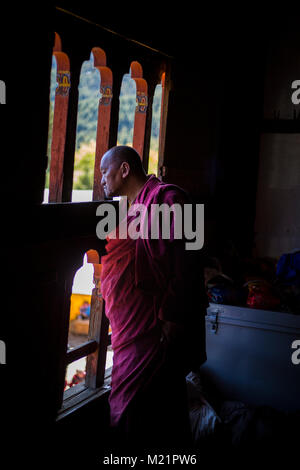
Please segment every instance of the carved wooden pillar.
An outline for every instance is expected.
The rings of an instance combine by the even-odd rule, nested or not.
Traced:
[[[152,117],[153,111],[152,109],[153,105],[153,101],[155,90],[155,82],[151,82],[148,87],[148,108],[146,116],[145,130],[144,141],[144,146],[142,158],[144,168],[147,173],[148,170],[149,158],[151,138],[152,126]]]
[[[148,89],[146,80],[142,78],[143,76],[143,71],[141,66],[138,62],[134,61],[130,65],[131,74],[131,78],[133,78],[136,84],[136,104],[134,124],[133,139],[133,147],[139,154],[142,160],[143,158],[144,144],[145,130],[146,120],[146,116],[148,105]]]
[[[71,65],[72,87],[70,88],[69,101],[68,114],[66,132],[65,152],[64,161],[64,167],[63,171],[64,175],[63,181],[62,200],[63,202],[67,202],[71,201],[73,180],[74,161],[76,142],[76,131],[77,125],[78,105],[79,93],[78,89],[82,63],[82,59],[75,54],[76,50],[71,58]]]
[[[93,195],[93,200],[104,199],[104,192],[101,183],[101,175],[100,166],[102,155],[108,150],[109,146],[110,114],[111,116],[112,86],[112,72],[106,65],[106,56],[104,51],[98,47],[91,49],[94,56],[94,66],[99,70],[101,82],[100,89],[101,97],[99,101],[97,128],[96,142],[95,159],[94,174]]]
[[[57,33],[55,33],[55,44],[53,50],[53,54],[56,60],[57,66],[57,73],[56,77],[58,85],[56,89],[55,98],[53,122],[50,169],[49,190],[49,202],[62,202],[62,197],[63,175],[64,156],[66,136],[67,117],[69,100],[70,82],[70,64],[68,56],[63,52],[61,50],[61,41]]]
[[[113,81],[113,96],[111,106],[111,119],[110,123],[109,144],[109,148],[113,147],[113,146],[117,145],[118,130],[119,110],[120,106],[120,102],[119,98],[121,89],[122,80],[123,76],[118,69],[114,70]]]
[[[163,172],[165,144],[166,134],[166,129],[167,115],[169,95],[169,81],[166,77],[165,71],[162,75],[161,82],[162,87],[161,110],[160,126],[159,135],[159,141],[158,164],[158,174],[162,179],[164,175]],[[167,74],[167,78],[168,76],[170,74]]]
[[[103,384],[104,380],[105,369],[108,340],[108,333],[109,323],[104,311],[104,303],[101,292],[100,280],[101,270],[101,264],[99,264],[99,254],[94,250],[89,250],[87,253],[87,262],[92,263],[94,268],[94,274],[93,281],[95,286],[92,291],[91,302],[91,312],[90,316],[88,340],[95,340],[98,342],[98,346],[95,352],[87,356],[86,373],[86,385],[91,388],[97,388]]]

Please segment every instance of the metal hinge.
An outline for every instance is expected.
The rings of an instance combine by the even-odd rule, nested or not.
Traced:
[[[211,323],[211,331],[213,331],[216,335],[218,328],[218,316],[219,312],[218,310],[214,312],[211,312],[209,315],[209,319]]]

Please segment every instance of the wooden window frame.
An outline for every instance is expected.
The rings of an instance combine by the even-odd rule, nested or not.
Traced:
[[[92,291],[91,302],[88,337],[87,341],[78,346],[66,351],[64,359],[64,369],[66,373],[68,365],[84,357],[87,357],[86,366],[86,374],[84,383],[78,384],[63,392],[61,409],[57,412],[59,420],[65,413],[69,414],[72,410],[77,409],[79,404],[83,404],[92,397],[102,395],[104,391],[109,389],[109,384],[111,372],[111,368],[105,369],[107,353],[107,349],[111,342],[111,336],[109,333],[109,321],[105,314],[105,304],[100,291],[100,282],[101,266],[99,263],[99,255],[96,250],[91,249],[86,252],[87,258],[87,262],[93,264],[94,272],[93,280],[95,285]],[[69,321],[66,326],[69,332]]]
[[[51,156],[50,164],[49,187],[49,203],[54,202],[62,202],[63,172],[64,156],[66,137],[66,132],[69,98],[69,94],[71,85],[70,80],[70,64],[69,57],[62,51],[61,40],[59,35],[55,32],[55,43],[53,49],[53,57],[55,58],[57,66],[56,79],[58,85],[55,92],[54,109],[52,131]]]
[[[56,89],[54,105],[49,183],[49,203],[68,202],[72,203],[71,198],[73,179],[74,154],[70,162],[76,138],[76,128],[77,118],[74,114],[75,108],[78,113],[78,87],[81,67],[79,67],[79,62],[74,64],[67,54],[62,51],[62,43],[59,34],[55,32],[55,41],[53,49],[53,55],[57,64],[57,72],[56,76],[58,85]],[[135,60],[130,62],[130,75],[136,86],[136,104],[133,129],[133,139],[132,146],[139,154],[147,170],[150,149],[151,127],[153,96],[155,86],[160,83],[163,89],[161,102],[160,125],[158,157],[158,177],[162,176],[160,170],[163,165],[163,160],[169,88],[165,86],[166,71],[161,69],[159,80],[155,70],[148,77],[151,83],[150,89],[141,64]],[[92,201],[101,201],[105,197],[101,182],[101,174],[100,167],[101,159],[105,152],[116,143],[112,137],[111,114],[115,114],[113,121],[118,124],[119,110],[115,105],[112,110],[113,94],[113,72],[107,65],[106,55],[104,50],[99,47],[94,47],[90,50],[94,58],[94,66],[100,74],[100,97],[98,105],[95,157],[93,183]],[[114,100],[119,102],[119,92]]]
[[[110,389],[111,368],[105,370],[107,348],[110,343],[110,339],[104,301],[93,289],[88,341],[70,351],[66,350],[69,326],[70,300],[73,277],[70,273],[70,264],[76,270],[76,258],[78,263],[78,250],[83,253],[87,245],[98,250],[99,242],[95,235],[96,224],[92,227],[93,219],[91,215],[96,204],[103,202],[104,196],[101,184],[100,163],[103,153],[117,143],[117,138],[119,107],[119,95],[122,77],[130,62],[130,73],[136,84],[137,100],[134,125],[133,146],[139,153],[146,168],[148,163],[150,144],[153,93],[156,85],[161,82],[162,75],[167,77],[163,81],[159,143],[159,173],[163,163],[169,89],[170,91],[170,57],[165,54],[109,32],[95,24],[88,23],[89,33],[87,33],[85,20],[77,18],[69,12],[56,8],[55,28],[60,34],[56,33],[52,53],[56,60],[58,87],[56,91],[54,108],[49,186],[49,204],[44,204],[43,214],[52,214],[55,226],[45,218],[41,234],[47,233],[47,239],[53,240],[55,245],[60,251],[62,259],[68,264],[52,268],[58,270],[60,284],[65,278],[65,291],[63,295],[61,284],[57,287],[59,294],[59,303],[65,304],[53,314],[60,331],[54,336],[53,345],[59,343],[57,354],[53,359],[53,363],[57,369],[56,383],[57,395],[57,421],[94,399],[107,396]],[[84,203],[71,202],[76,136],[78,101],[78,89],[81,66],[89,50],[94,55],[94,66],[100,73],[100,97],[98,111],[93,192],[92,202]],[[64,392],[64,379],[67,366],[75,360],[87,356],[87,370],[85,383],[77,385]],[[106,50],[110,50],[110,61],[111,69],[107,67],[105,51],[92,45],[102,43]],[[68,35],[63,50],[60,35],[65,29],[67,24]],[[58,225],[61,229],[62,237],[58,236]],[[90,261],[95,265],[100,264],[95,259]],[[69,255],[64,259],[66,250]]]

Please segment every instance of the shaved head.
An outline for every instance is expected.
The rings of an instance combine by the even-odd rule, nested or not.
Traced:
[[[100,168],[102,174],[102,178],[101,182],[106,196],[111,197],[115,196],[126,195],[130,198],[130,195],[134,193],[135,189],[145,182],[147,176],[140,157],[136,150],[128,146],[115,146],[108,150],[102,157]]]
[[[108,159],[109,163],[114,165],[119,166],[124,162],[128,163],[130,168],[130,172],[135,175],[144,175],[145,173],[140,156],[135,149],[129,146],[120,146],[122,145],[113,147],[106,152],[102,158]]]

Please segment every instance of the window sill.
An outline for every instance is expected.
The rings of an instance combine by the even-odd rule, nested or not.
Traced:
[[[81,408],[91,402],[97,399],[107,397],[110,391],[111,375],[111,368],[108,368],[105,373],[104,382],[102,386],[96,389],[92,389],[88,388],[84,385],[80,385],[73,390],[69,389],[71,393],[64,398],[62,406],[57,415],[56,422],[57,422],[68,416]]]

